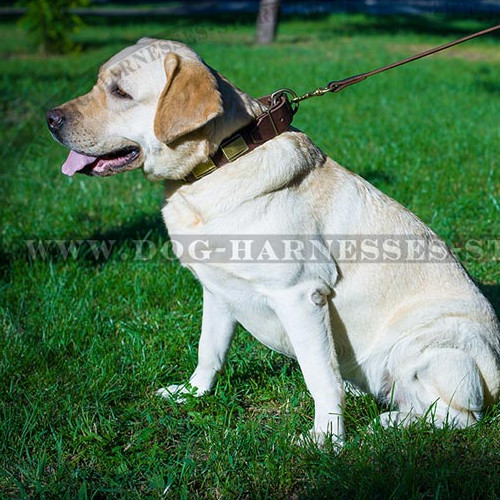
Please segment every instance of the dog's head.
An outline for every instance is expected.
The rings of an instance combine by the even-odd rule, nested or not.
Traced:
[[[69,175],[79,172],[97,176],[107,176],[142,167],[147,176],[153,180],[166,178],[177,179],[184,177],[196,165],[203,162],[225,135],[249,121],[257,109],[250,99],[208,67],[192,49],[181,43],[145,38],[118,53],[100,68],[96,84],[89,93],[48,111],[46,115],[48,126],[54,138],[71,150],[62,172]],[[235,100],[239,102],[239,106],[234,105]]]

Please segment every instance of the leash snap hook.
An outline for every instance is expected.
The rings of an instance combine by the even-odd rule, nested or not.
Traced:
[[[290,101],[294,104],[297,104],[302,101],[313,97],[318,97],[322,96],[327,93],[332,91],[332,90],[329,85],[324,87],[320,87],[299,97],[295,94],[293,99]]]
[[[298,110],[299,106],[298,104],[299,100],[298,96],[294,90],[287,88],[283,88],[274,92],[271,96],[271,102],[273,106],[279,103],[280,99],[284,96],[288,100],[290,104],[292,109],[292,113],[295,114]]]

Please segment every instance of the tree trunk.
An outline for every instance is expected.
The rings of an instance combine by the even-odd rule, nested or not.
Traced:
[[[256,42],[259,44],[269,44],[273,42],[276,34],[280,5],[280,0],[260,0],[259,12],[257,20],[257,25]]]

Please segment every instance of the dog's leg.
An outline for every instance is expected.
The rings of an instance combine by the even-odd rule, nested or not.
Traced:
[[[315,414],[314,427],[310,433],[313,440],[321,445],[327,436],[339,444],[343,444],[344,430],[342,411],[344,400],[344,390],[332,336],[328,300],[328,296],[331,291],[326,285],[308,282],[283,291],[273,296],[272,301],[275,312],[286,330],[293,347],[307,386],[314,400],[315,406]]]
[[[199,397],[211,390],[216,380],[217,375],[224,365],[227,355],[236,327],[236,322],[224,302],[220,300],[204,287],[203,292],[203,309],[202,328],[198,351],[198,364],[187,384],[173,385],[158,390],[157,395],[182,400],[182,394],[189,393]]]

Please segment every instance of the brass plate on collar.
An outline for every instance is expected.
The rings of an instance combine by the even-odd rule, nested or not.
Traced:
[[[211,172],[217,168],[213,161],[209,158],[206,162],[199,164],[191,171],[192,175],[197,179],[198,179],[206,175]]]
[[[229,162],[237,158],[247,152],[249,148],[247,144],[241,135],[237,135],[236,137],[226,144],[221,147],[223,153]]]

